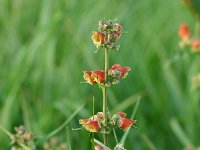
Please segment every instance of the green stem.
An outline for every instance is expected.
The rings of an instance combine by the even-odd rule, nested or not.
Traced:
[[[30,148],[23,144],[21,143],[17,143],[25,150],[32,150]]]
[[[92,146],[92,150],[95,150],[94,137],[94,133],[90,133],[92,134],[91,141]]]
[[[14,136],[6,129],[0,124],[0,130],[1,130],[7,135],[11,138]]]
[[[107,88],[105,84],[103,88],[102,86],[103,98],[103,110],[104,124],[106,127],[108,119],[107,116]],[[105,82],[107,81],[108,71],[109,65],[109,61],[108,48],[105,48]],[[106,132],[106,130],[103,136],[105,146],[106,145],[108,145],[108,136]]]

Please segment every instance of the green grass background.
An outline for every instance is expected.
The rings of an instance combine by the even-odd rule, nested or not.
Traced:
[[[196,146],[200,145],[200,122],[199,97],[198,92],[191,91],[190,78],[197,73],[198,57],[187,53],[183,53],[178,46],[177,30],[180,23],[187,22],[193,30],[195,21],[183,4],[181,0],[103,0],[99,1],[87,0],[82,1],[72,0],[0,0],[0,123],[11,132],[13,132],[13,127],[24,123],[34,134],[36,141],[40,148],[42,142],[41,138],[60,126],[66,119],[85,102],[90,101],[68,124],[69,132],[69,140],[72,146],[72,150],[88,150],[90,146],[88,133],[84,131],[73,131],[70,129],[81,127],[78,123],[79,118],[86,118],[92,114],[92,97],[95,96],[95,111],[101,111],[102,99],[101,92],[98,86],[92,86],[85,84],[79,84],[83,81],[82,74],[82,70],[103,69],[103,49],[96,54],[92,52],[96,49],[91,40],[91,32],[97,30],[98,21],[103,18],[110,19],[118,18],[119,22],[128,33],[123,35],[120,40],[121,47],[119,52],[110,51],[110,64],[119,63],[124,66],[130,66],[132,69],[127,78],[122,80],[120,84],[113,86],[109,89],[109,99],[108,104],[111,112],[124,111],[130,116],[133,109],[137,95],[143,95],[135,119],[137,119],[137,129],[132,128],[124,147],[130,150],[153,149],[163,150],[168,149],[179,150],[190,144]],[[9,138],[0,130],[0,149],[5,150],[9,149]],[[65,128],[56,135],[63,142],[67,141],[67,132]],[[123,132],[117,130],[117,136],[122,136]],[[102,136],[96,135],[97,138],[101,140]]]

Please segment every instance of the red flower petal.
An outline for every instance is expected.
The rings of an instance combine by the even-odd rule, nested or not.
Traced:
[[[121,128],[123,130],[128,130],[132,125],[136,123],[136,120],[132,120],[125,118],[121,118],[119,121],[119,128]]]

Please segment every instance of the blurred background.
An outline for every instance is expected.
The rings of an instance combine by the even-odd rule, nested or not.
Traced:
[[[182,53],[178,45],[179,40],[177,33],[179,25],[184,22],[188,23],[193,31],[195,21],[181,0],[177,1],[173,0],[162,1],[150,0],[106,0],[96,1],[86,0],[82,1],[74,0],[0,0],[0,123],[8,130],[13,133],[13,127],[23,124],[33,132],[37,147],[41,149],[43,141],[42,137],[46,136],[68,119],[68,133],[66,127],[55,135],[60,142],[70,141],[72,150],[90,150],[89,134],[85,131],[72,131],[71,129],[80,127],[78,120],[92,115],[92,97],[95,97],[95,111],[101,111],[102,99],[101,90],[97,87],[79,83],[83,81],[83,70],[103,69],[103,50],[99,49],[99,53],[94,53],[95,47],[91,40],[91,32],[97,30],[98,22],[102,18],[111,19],[118,18],[118,21],[128,33],[123,35],[120,39],[120,52],[110,51],[110,64],[119,63],[123,66],[130,66],[132,69],[126,79],[122,80],[120,84],[111,87],[108,94],[109,100],[108,104],[111,112],[124,111],[130,116],[134,108],[137,97],[141,96],[140,104],[135,117],[138,121],[136,127],[131,130],[124,146],[129,150],[153,149],[164,150],[170,149],[179,150],[191,145],[196,147],[200,145],[200,123],[199,96],[197,91],[191,91],[191,84],[190,79],[197,69],[191,61],[200,57]],[[9,137],[0,130],[0,149],[9,149]],[[87,104],[74,116],[70,116],[80,108],[85,102]],[[124,132],[117,130],[117,134],[120,138]],[[101,135],[94,135],[101,141]]]

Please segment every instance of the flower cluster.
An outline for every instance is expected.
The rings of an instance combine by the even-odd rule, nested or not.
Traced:
[[[129,129],[132,125],[136,123],[136,120],[132,120],[127,118],[124,117],[126,117],[126,113],[122,112],[119,112],[113,115],[112,117],[108,118],[108,123],[105,127],[103,122],[104,121],[103,117],[103,113],[102,112],[98,112],[96,115],[89,117],[91,118],[85,119],[80,119],[79,122],[87,131],[92,132],[104,132],[106,127],[106,128],[108,132],[114,128],[119,128],[125,131]],[[109,131],[108,129],[109,127]]]
[[[179,44],[180,44],[181,48],[182,47],[190,46],[193,52],[200,52],[200,39],[191,37],[191,33],[189,28],[187,24],[183,23],[185,24],[181,24],[179,28],[178,34],[180,39],[181,40]]]
[[[99,30],[101,31],[97,31],[93,32],[92,37],[93,42],[96,46],[97,48],[101,47],[105,47],[110,48],[114,50],[119,50],[120,46],[117,42],[117,38],[118,40],[121,36],[122,31],[123,27],[114,21],[110,20],[106,21],[104,20],[100,20],[99,23]]]
[[[129,67],[123,67],[118,64],[116,64],[112,66],[108,71],[108,77],[106,78],[106,74],[105,71],[101,70],[87,71],[83,71],[83,77],[86,81],[88,83],[92,85],[97,83],[101,85],[111,86],[109,85],[114,84],[115,84],[119,83],[121,79],[126,78],[126,77],[128,74],[128,72],[132,69]],[[107,80],[105,82],[105,77]]]
[[[21,125],[22,126],[16,127],[14,129],[16,132],[16,134],[13,134],[12,136],[11,143],[12,147],[11,149],[13,150],[18,149],[22,146],[19,146],[19,144],[24,144],[22,145],[28,146],[30,142],[31,140],[32,142],[33,137],[31,132],[27,131],[25,127]]]

